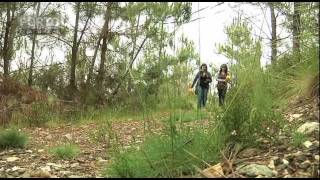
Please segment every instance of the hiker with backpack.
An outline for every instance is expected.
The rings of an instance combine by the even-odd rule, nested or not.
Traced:
[[[200,66],[200,70],[195,77],[193,82],[190,88],[193,88],[196,83],[198,83],[197,84],[195,88],[195,93],[197,94],[198,98],[198,108],[200,108],[205,107],[207,99],[207,97],[209,89],[209,85],[212,81],[212,79],[211,75],[208,71],[207,69],[207,65],[204,63]]]
[[[230,82],[230,77],[228,73],[228,68],[226,64],[222,64],[220,67],[220,68],[217,79],[218,83],[217,82],[217,87],[219,99],[219,106],[223,106],[224,105],[225,97],[227,91],[228,85],[226,84]]]

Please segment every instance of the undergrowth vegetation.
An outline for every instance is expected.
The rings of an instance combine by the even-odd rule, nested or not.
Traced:
[[[22,148],[26,145],[27,141],[27,136],[16,129],[8,129],[6,130],[0,129],[0,149],[13,148]]]

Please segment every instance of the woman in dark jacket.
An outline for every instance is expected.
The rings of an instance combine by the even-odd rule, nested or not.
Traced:
[[[198,108],[205,107],[207,99],[208,89],[209,91],[209,85],[212,81],[212,78],[210,73],[208,72],[206,64],[202,64],[200,67],[200,70],[195,77],[193,82],[191,88],[193,88],[197,81],[196,90],[197,91],[195,91],[198,96]]]

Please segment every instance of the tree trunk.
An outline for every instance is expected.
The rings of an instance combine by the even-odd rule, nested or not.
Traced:
[[[276,31],[277,33],[276,28],[276,18],[274,8],[274,4],[275,3],[271,2],[269,4],[271,15],[271,29],[272,33],[271,46],[271,61],[273,64],[276,60],[277,56],[277,36]]]
[[[102,90],[104,77],[105,73],[105,64],[106,60],[107,44],[109,32],[109,24],[111,13],[110,14],[111,8],[111,2],[108,2],[106,15],[105,16],[105,22],[104,26],[102,30],[102,37],[101,54],[101,60],[98,73],[97,82],[97,86],[99,90]]]
[[[6,10],[7,17],[5,30],[4,43],[3,48],[3,52],[4,70],[4,76],[5,78],[9,77],[9,68],[10,64],[9,49],[9,41],[10,37],[9,36],[12,23],[11,13],[11,9],[10,5],[12,5],[8,3],[6,4],[7,8]]]
[[[293,23],[293,52],[296,56],[294,57],[296,58],[299,63],[300,61],[300,28],[301,30],[300,24],[301,20],[300,22],[300,2],[294,2],[294,6]]]
[[[98,52],[99,46],[100,48],[100,43],[102,39],[102,36],[100,35],[96,45],[94,53],[89,69],[89,71],[86,83],[88,85],[90,85],[92,80],[93,71],[95,62]]]
[[[133,59],[135,54],[136,47],[136,43],[139,26],[140,18],[140,13],[139,13],[136,26],[135,33],[135,34],[132,32],[134,32],[134,28],[133,27],[135,26],[132,26],[132,28],[131,33],[133,34],[134,34],[133,40],[133,48],[131,54],[131,59]],[[131,78],[129,78],[128,81],[127,92],[130,93],[133,87],[133,81],[132,83],[133,79]],[[133,64],[130,64],[129,67],[129,71],[133,70],[132,69]]]
[[[70,86],[71,90],[76,90],[76,84],[75,77],[76,65],[77,59],[78,47],[77,38],[79,22],[80,6],[80,2],[77,2],[76,9],[76,13],[75,26],[73,40],[72,50],[71,65],[70,83]]]
[[[34,56],[35,50],[36,40],[38,32],[37,29],[38,31],[37,22],[36,24],[34,32],[33,30],[32,43],[32,48],[31,55],[30,66],[29,70],[28,85],[29,86],[31,87],[33,82],[32,83],[33,77],[33,72],[34,60]],[[36,15],[37,17],[39,16],[40,6],[40,1],[38,4]]]

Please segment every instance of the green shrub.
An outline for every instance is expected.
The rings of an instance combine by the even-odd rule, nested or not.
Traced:
[[[13,129],[8,129],[10,130],[2,130],[0,133],[0,149],[9,148],[22,148],[25,146],[27,139],[26,135],[25,135],[21,133],[17,130]]]
[[[281,118],[280,114],[274,111],[274,106],[279,102],[273,96],[270,87],[272,80],[267,74],[258,68],[249,70],[245,68],[238,72],[241,76],[238,85],[233,88],[228,92],[228,96],[221,119],[222,124],[223,124],[227,134],[231,134],[235,129],[237,134],[229,140],[252,144],[256,139],[258,135],[270,136],[270,132],[275,133],[281,128]]]
[[[57,116],[55,113],[56,111],[54,107],[42,102],[37,102],[32,104],[31,103],[31,107],[26,108],[24,112],[23,113],[25,116],[19,121],[22,121],[22,123],[28,126],[35,126],[37,127],[45,125],[47,122],[51,120]]]
[[[114,159],[104,172],[104,176],[113,177],[135,178],[140,177],[179,177],[182,175],[188,175],[196,173],[195,166],[201,168],[205,167],[205,162],[210,163],[216,163],[219,157],[220,147],[223,147],[224,139],[222,133],[220,133],[219,128],[212,132],[212,136],[209,136],[204,129],[197,127],[190,128],[188,127],[182,127],[181,129],[177,129],[176,124],[176,119],[172,116],[168,122],[168,127],[164,132],[163,136],[156,135],[147,137],[147,138],[143,145],[138,149],[132,147],[124,152],[114,151]]]
[[[76,145],[68,144],[63,144],[65,145],[61,145],[50,150],[51,153],[56,157],[62,159],[72,159],[76,157],[80,152],[80,150]]]

